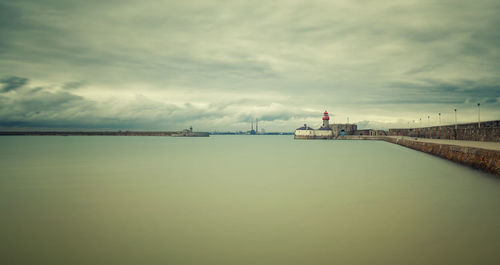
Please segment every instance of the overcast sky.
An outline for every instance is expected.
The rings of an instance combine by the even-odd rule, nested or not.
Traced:
[[[260,119],[260,127],[270,131],[291,131],[305,123],[318,128],[325,108],[331,113],[333,122],[342,123],[349,119],[363,127],[387,128],[408,126],[408,122],[437,125],[439,112],[443,123],[452,123],[454,119],[453,109],[457,108],[459,122],[477,121],[477,103],[481,104],[481,120],[500,119],[500,0],[392,1],[333,0],[325,1],[217,1],[39,0],[0,1],[0,129],[100,129],[175,130],[193,126],[195,130],[248,130],[253,117]]]

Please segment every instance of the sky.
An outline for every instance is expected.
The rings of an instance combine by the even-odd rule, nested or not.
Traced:
[[[496,0],[428,0],[366,1],[362,0],[296,1],[281,0],[271,1],[232,1],[86,0],[0,0],[0,130],[178,130],[193,126],[195,131],[249,131],[252,119],[259,119],[259,127],[269,131],[291,131],[305,123],[319,128],[324,109],[329,111],[333,123],[357,123],[359,128],[382,129],[413,126],[439,125],[439,112],[442,124],[454,124],[454,108],[459,122],[477,122],[480,102],[480,120],[500,120],[500,1]]]

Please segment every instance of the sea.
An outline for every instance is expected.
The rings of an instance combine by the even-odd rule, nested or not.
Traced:
[[[420,152],[382,141],[293,140],[293,136],[211,136],[207,138],[123,136],[0,136],[0,264],[61,265],[123,265],[134,264],[211,265],[238,264],[277,265],[368,264],[373,265],[404,264],[464,264],[500,265],[500,181],[498,177]]]

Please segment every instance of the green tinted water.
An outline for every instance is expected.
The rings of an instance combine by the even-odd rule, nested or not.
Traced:
[[[207,138],[138,137],[48,137],[0,137],[0,264],[100,265],[127,264],[288,264],[500,264],[500,179],[423,153],[385,142],[361,141],[295,141],[289,136],[214,136]]]

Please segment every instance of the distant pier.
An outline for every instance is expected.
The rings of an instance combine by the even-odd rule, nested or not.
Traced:
[[[0,132],[0,136],[160,136],[183,137],[209,137],[209,132],[194,132],[190,130],[184,130],[182,131],[12,131],[10,132],[6,131]]]

